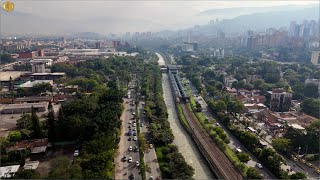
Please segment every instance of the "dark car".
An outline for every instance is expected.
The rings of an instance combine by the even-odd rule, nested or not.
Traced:
[[[129,136],[128,141],[131,141],[133,139],[130,137]]]
[[[129,179],[134,179],[134,177],[135,179],[134,174],[131,173],[129,177]]]

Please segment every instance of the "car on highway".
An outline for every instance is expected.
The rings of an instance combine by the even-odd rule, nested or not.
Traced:
[[[306,162],[306,160],[304,159],[300,159],[301,162],[305,164]]]
[[[129,146],[129,151],[132,151],[133,150],[132,146]]]
[[[315,166],[311,163],[307,162],[306,164],[307,166],[312,168],[313,167]]]
[[[256,163],[256,166],[261,169],[264,167],[259,163]]]
[[[140,166],[140,165],[139,161],[136,161],[136,166]]]
[[[131,163],[132,161],[132,157],[129,157],[128,162]]]

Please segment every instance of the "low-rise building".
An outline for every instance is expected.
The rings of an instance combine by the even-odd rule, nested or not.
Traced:
[[[36,112],[42,112],[46,111],[46,109],[47,103],[25,103],[23,104],[11,104],[5,105],[0,107],[0,110],[1,114],[14,114],[27,113],[31,113],[31,112],[32,107],[34,107]]]

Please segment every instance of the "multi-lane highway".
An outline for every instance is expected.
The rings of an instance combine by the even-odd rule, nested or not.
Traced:
[[[131,98],[124,98],[124,109],[123,113],[121,117],[122,125],[121,129],[121,133],[118,152],[115,159],[115,179],[128,179],[132,178],[132,173],[135,180],[136,179],[141,179],[140,171],[140,167],[136,165],[136,161],[140,161],[140,159],[139,152],[135,150],[138,145],[138,140],[134,141],[134,133],[136,133],[136,127],[133,127],[133,123],[135,122],[133,113],[135,113],[135,105],[132,103],[133,99]],[[128,135],[128,134],[131,128],[131,135]],[[132,161],[128,160],[132,158]],[[132,147],[132,149],[129,148]]]

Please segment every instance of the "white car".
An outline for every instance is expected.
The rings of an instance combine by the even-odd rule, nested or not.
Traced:
[[[128,162],[131,163],[132,161],[132,157],[129,157]]]
[[[256,164],[258,168],[262,169],[264,167],[259,163]]]
[[[150,176],[149,180],[154,180],[153,176]]]
[[[129,151],[132,151],[132,146],[129,146]]]
[[[133,127],[136,127],[136,123],[133,123]]]
[[[149,148],[153,148],[153,144],[148,145],[151,147]]]
[[[136,166],[139,166],[140,165],[139,161],[136,161]]]
[[[79,156],[79,150],[75,150],[74,153],[74,157]]]
[[[134,136],[133,139],[135,141],[137,141],[137,136]]]

